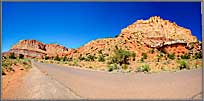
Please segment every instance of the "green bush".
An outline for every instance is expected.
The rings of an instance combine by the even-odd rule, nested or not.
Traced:
[[[129,64],[129,59],[130,57],[134,57],[135,55],[135,53],[131,52],[121,49],[120,50],[117,46],[115,50],[114,49],[114,54],[111,58],[110,56],[110,62],[108,63],[112,64],[115,63],[120,65],[121,66],[123,64]]]
[[[14,53],[10,53],[9,58],[12,59],[16,59],[15,54]]]
[[[147,59],[147,54],[146,53],[142,53],[141,62],[144,62],[144,59]]]
[[[56,56],[55,56],[54,60],[56,61],[60,61],[60,59],[58,55]]]
[[[190,59],[190,55],[188,54],[183,54],[185,55],[181,55],[181,59]]]
[[[138,68],[137,69],[138,72],[149,72],[150,70],[149,65],[147,64],[145,64],[143,65]]]
[[[123,70],[127,70],[128,69],[128,65],[127,64],[123,64],[122,67]]]
[[[155,52],[154,49],[151,49],[149,52],[152,54]]]
[[[118,68],[117,64],[112,64],[108,65],[108,71],[111,72],[116,69],[118,69]]]
[[[65,55],[62,59],[62,61],[68,61],[68,59]]]
[[[72,65],[77,66],[78,66],[78,61],[76,60],[72,61],[75,63]]]
[[[142,57],[143,59],[147,59],[147,54],[146,53],[142,53]]]
[[[159,62],[162,57],[161,53],[160,55],[159,53],[157,56],[157,62]]]
[[[182,61],[178,61],[179,65],[179,69],[181,70],[182,69],[187,69],[188,67],[187,63],[186,62],[181,60]]]
[[[105,59],[103,55],[99,55],[98,60],[100,62],[104,62],[105,60]]]
[[[101,54],[102,54],[102,50],[99,50],[98,53]]]
[[[84,60],[89,61],[94,61],[96,57],[93,55],[88,55],[86,59]]]
[[[85,57],[80,56],[79,59],[80,60],[82,61],[85,60]]]
[[[199,52],[195,53],[195,54],[194,58],[197,59],[202,59],[202,52]]]
[[[144,62],[144,58],[142,56],[141,61],[142,62]]]
[[[19,59],[23,59],[24,57],[24,55],[23,54],[19,54]]]
[[[166,56],[170,59],[174,60],[175,58],[175,54],[169,54]]]
[[[47,60],[50,58],[47,56],[45,56],[44,59]]]

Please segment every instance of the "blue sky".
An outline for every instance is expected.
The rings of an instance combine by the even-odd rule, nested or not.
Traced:
[[[155,2],[95,2],[3,2],[2,13],[2,50],[3,52],[9,50],[12,45],[16,44],[19,40],[26,39],[35,39],[44,43],[57,43],[64,46],[68,48],[77,48],[92,40],[99,38],[113,37],[118,34],[119,34],[121,30],[131,24],[137,20],[142,19],[147,19],[152,16],[160,16],[164,19],[167,19],[173,22],[175,22],[180,26],[187,28],[191,30],[193,35],[197,36],[198,39],[201,40],[201,11],[200,6],[202,5],[198,2],[187,2],[183,3],[175,2],[165,2],[163,3]]]

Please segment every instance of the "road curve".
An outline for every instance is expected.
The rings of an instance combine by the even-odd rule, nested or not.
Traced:
[[[34,66],[38,68],[42,72],[47,75],[54,80],[55,80],[64,87],[68,88],[74,94],[79,97],[85,99],[201,99],[202,89],[202,69],[190,70],[184,70],[177,72],[166,72],[149,74],[139,73],[115,73],[101,72],[91,71],[67,67],[50,64],[46,64],[37,62],[32,62]],[[66,92],[60,92],[60,94],[64,94]]]

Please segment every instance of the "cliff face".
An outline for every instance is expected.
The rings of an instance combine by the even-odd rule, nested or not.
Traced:
[[[153,16],[155,17],[152,17],[147,20],[139,20],[134,23],[130,25],[126,28],[122,29],[121,34],[120,33],[119,37],[131,38],[132,39],[139,40],[143,42],[148,41],[147,44],[154,44],[158,42],[159,41],[163,41],[163,42],[171,40],[183,40],[188,43],[193,42],[197,42],[197,38],[194,36],[192,36],[191,31],[188,29],[178,26],[175,22],[173,23],[167,20],[163,20],[163,19],[157,16]],[[140,40],[140,39],[144,39],[145,40]]]
[[[49,55],[56,56],[56,54],[60,54],[61,53],[69,51],[68,50],[66,47],[58,45],[59,44],[47,44],[45,45],[46,53]]]
[[[175,23],[173,23],[167,20],[163,20],[163,19],[157,16],[153,16],[155,17],[152,17],[147,20],[139,20],[121,30],[121,32],[118,36],[114,38],[110,38],[100,39],[94,40],[77,49],[77,52],[73,54],[73,57],[86,56],[90,54],[92,55],[96,55],[97,56],[99,51],[101,51],[107,56],[111,55],[112,54],[115,47],[116,46],[117,46],[126,50],[131,51],[136,53],[137,56],[139,60],[142,54],[142,53],[146,53],[152,57],[156,57],[157,53],[158,55],[160,51],[160,49],[165,48],[166,52],[169,53],[173,53],[177,55],[180,55],[188,53],[188,49],[186,47],[188,44],[193,43],[198,43],[198,41],[196,37],[192,35],[190,30],[179,26]],[[148,54],[151,49],[159,50],[152,54]],[[166,46],[170,46],[170,48],[166,48]],[[179,51],[179,49],[183,49],[183,51]],[[176,48],[179,46],[181,48]]]
[[[45,44],[41,42],[34,40],[21,40],[10,49],[16,49],[14,50],[21,49],[34,50],[34,51],[45,52],[46,51],[45,46]]]
[[[4,53],[4,55],[9,55],[9,53],[15,53],[17,55],[22,54],[26,56],[26,57],[39,58],[43,58],[45,55],[50,56],[55,56],[59,54],[63,54],[61,53],[66,52],[69,50],[66,47],[58,45],[59,44],[45,44],[36,40],[21,40],[10,49],[9,52]]]
[[[142,55],[142,53],[146,53],[151,57],[155,57],[159,54],[161,50],[165,50],[168,53],[173,53],[177,55],[181,55],[183,54],[190,53],[188,52],[194,53],[197,51],[201,51],[201,48],[196,37],[192,35],[190,30],[179,26],[175,23],[173,23],[167,20],[165,20],[157,16],[153,16],[155,17],[152,17],[147,20],[139,20],[121,30],[121,32],[117,37],[113,38],[107,38],[99,39],[91,41],[83,46],[79,48],[75,49],[69,49],[69,51],[66,47],[55,44],[46,44],[39,42],[35,40],[22,40],[17,44],[12,47],[10,51],[12,52],[19,53],[25,53],[29,56],[29,50],[30,52],[33,57],[36,51],[36,53],[38,57],[42,57],[46,55],[52,57],[57,55],[62,56],[66,56],[71,58],[75,58],[84,57],[90,55],[95,55],[96,57],[101,54],[102,54],[107,57],[112,55],[116,46],[123,49],[136,53],[136,57],[139,57],[135,60],[139,59]],[[154,55],[150,52],[153,48],[155,50]],[[189,48],[189,45],[193,43],[197,43],[190,46],[194,48]],[[154,60],[154,58],[149,58],[150,60]]]

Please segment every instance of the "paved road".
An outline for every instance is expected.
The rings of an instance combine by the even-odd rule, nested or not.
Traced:
[[[71,68],[56,65],[39,63],[37,62],[32,62],[33,67],[22,79],[22,84],[15,89],[8,90],[9,94],[8,99],[69,99],[201,99],[202,80],[202,76],[201,69],[193,70],[189,71],[185,70],[177,72],[167,72],[150,74],[138,73],[116,73],[100,72]]]
[[[40,94],[47,94],[57,98],[59,97],[66,98],[66,96],[73,98],[94,99],[201,99],[202,83],[202,69],[192,70],[185,70],[177,72],[167,72],[150,74],[138,73],[113,73],[101,72],[91,71],[79,69],[65,67],[56,65],[39,63],[37,62],[33,62],[33,70],[36,71],[40,70],[43,74],[52,79],[43,79],[44,82],[36,84],[37,88],[35,88],[35,92],[31,92],[37,96]],[[41,81],[39,76],[35,76],[39,74],[30,74],[30,80],[27,81],[31,84],[38,81],[32,81],[36,78]],[[40,86],[45,86],[50,85],[49,87],[44,87],[46,90],[39,93]],[[52,94],[51,91],[57,89],[57,91]]]

